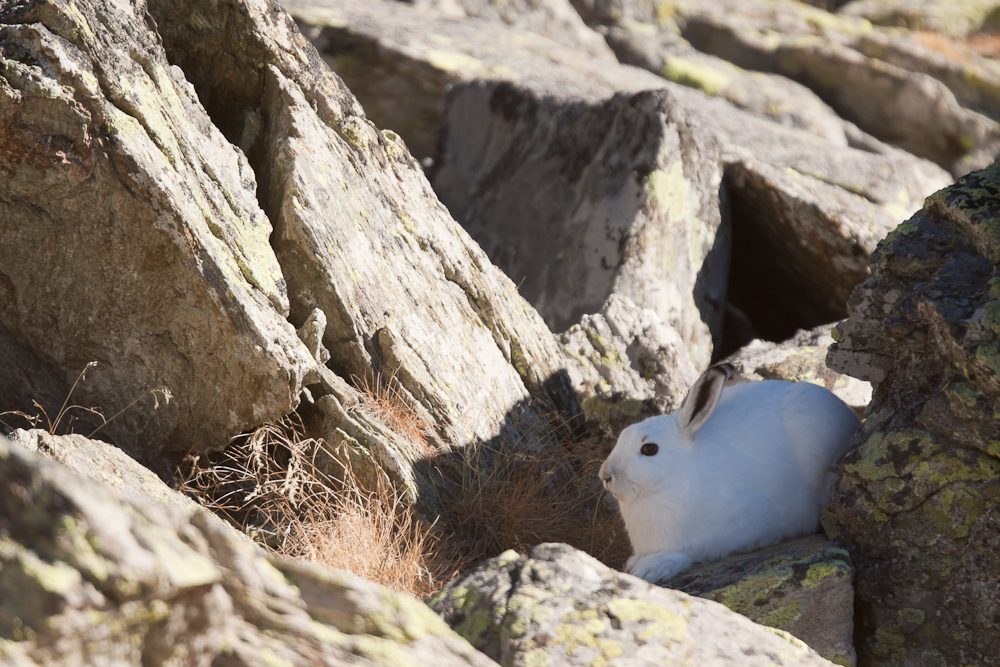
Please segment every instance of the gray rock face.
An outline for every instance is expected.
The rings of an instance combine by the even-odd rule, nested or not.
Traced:
[[[860,419],[864,417],[865,410],[872,396],[871,383],[836,372],[826,365],[827,351],[834,341],[831,335],[832,325],[824,325],[812,330],[803,330],[780,344],[758,339],[751,342],[725,360],[734,367],[733,377],[738,381],[756,381],[769,380],[804,381],[820,384],[835,394],[856,412]]]
[[[450,583],[430,604],[460,635],[505,667],[543,664],[552,666],[604,664],[622,666],[678,664],[719,665],[832,665],[789,634],[758,625],[716,603],[651,585],[635,577],[614,571],[587,555],[561,544],[542,544],[523,557],[509,551]]]
[[[814,93],[803,85],[781,76],[759,72],[750,72],[714,56],[698,52],[678,34],[676,25],[671,22],[664,26],[630,21],[607,27],[602,32],[621,63],[644,68],[673,82],[700,90],[708,95],[721,97],[738,108],[781,124],[806,130],[824,138],[837,147],[846,147],[848,143],[844,121]]]
[[[926,207],[883,241],[872,258],[873,274],[851,297],[849,319],[839,325],[827,361],[833,369],[873,383],[874,392],[864,427],[855,437],[856,446],[839,464],[840,477],[824,525],[830,535],[851,545],[857,576],[859,611],[866,622],[859,626],[861,663],[878,665],[939,664],[994,664],[1000,648],[1000,637],[995,620],[996,591],[1000,588],[1000,564],[997,559],[1000,489],[1000,429],[993,415],[1000,411],[1000,277],[1000,237],[996,228],[1000,207],[1000,166],[972,174],[929,198]]]
[[[792,540],[747,554],[736,554],[712,563],[700,564],[666,582],[665,586],[718,602],[760,624],[786,631],[807,644],[821,655],[837,664],[856,665],[856,653],[852,642],[854,593],[852,583],[854,570],[847,551],[820,535]]]
[[[592,57],[614,62],[614,55],[600,35],[586,25],[568,0],[506,0],[499,2],[488,0],[400,0],[421,8],[430,9],[444,16],[481,18],[499,21],[516,28],[535,33],[580,50]]]
[[[1000,150],[1000,125],[992,119],[961,105],[945,84],[924,74],[863,53],[854,44],[873,29],[867,22],[851,17],[841,17],[789,0],[775,3],[728,0],[696,1],[675,3],[678,24],[683,25],[682,34],[697,50],[718,56],[744,68],[781,74],[808,86],[840,114],[876,137],[934,161],[957,175],[991,164]]]
[[[640,307],[651,309],[679,332],[697,366],[707,365],[721,321],[727,277],[728,239],[719,208],[720,149],[707,122],[684,111],[667,90],[588,103],[577,99],[559,99],[539,88],[498,84],[457,85],[449,99],[446,134],[433,183],[443,202],[543,315],[553,331],[564,331],[586,314],[597,312],[612,293],[628,298]]]
[[[957,37],[964,36],[979,30],[995,28],[997,20],[997,9],[1000,5],[994,0],[964,0],[958,3],[947,0],[854,0],[845,5],[840,11],[845,15],[865,18],[875,24],[889,26],[901,26],[916,30],[926,30],[945,33]]]
[[[615,395],[615,401],[659,399],[666,411],[671,412],[680,406],[688,388],[699,376],[679,334],[649,309],[639,307],[626,298],[613,293],[598,314],[584,316],[581,321],[559,336],[564,352],[579,363],[567,366],[578,396],[585,397],[583,408],[587,412],[588,398],[598,395]]]
[[[128,664],[234,665],[246,667],[336,665],[433,665],[437,666],[494,665],[453,632],[424,604],[343,572],[325,570],[269,556],[203,511],[166,504],[129,491],[111,490],[99,482],[81,478],[56,463],[0,440],[0,590],[4,607],[0,619],[0,663],[17,667]],[[76,456],[84,452],[79,442],[28,434],[34,443]]]
[[[72,397],[76,404],[101,407],[109,417],[158,386],[168,386],[176,399],[154,411],[150,396],[123,414],[106,428],[134,456],[149,461],[163,451],[221,446],[234,434],[289,412],[296,404],[305,373],[315,364],[287,321],[289,302],[284,276],[267,241],[273,227],[256,202],[254,174],[244,156],[212,124],[180,70],[170,64],[139,12],[95,3],[42,2],[9,6],[2,14],[0,80],[0,212],[0,325],[68,387],[89,361],[100,362]]]
[[[367,94],[375,108],[390,108],[405,135],[427,146],[441,134],[440,151],[431,174],[436,191],[449,208],[515,281],[557,331],[572,326],[586,313],[596,313],[612,292],[652,309],[683,336],[697,367],[704,366],[718,337],[725,298],[726,223],[717,222],[715,172],[722,167],[726,194],[744,252],[732,258],[740,278],[728,282],[765,296],[765,302],[745,303],[747,309],[812,326],[842,318],[849,290],[867,275],[867,257],[878,239],[949,178],[940,168],[873,140],[845,122],[839,126],[849,144],[864,148],[836,147],[816,134],[774,124],[636,69],[576,57],[563,46],[499,26],[385,9],[385,3],[339,3],[333,8],[318,0],[298,0],[288,5],[331,65]],[[680,152],[686,190],[677,206],[656,202],[648,175],[661,170],[671,150]],[[614,95],[661,89],[659,106]],[[684,121],[690,132],[660,131],[667,114]],[[689,267],[677,265],[678,245],[688,245]],[[672,295],[660,276],[671,276],[682,294]],[[793,329],[761,331],[775,339],[793,334]],[[679,230],[686,240],[664,241],[668,229]],[[650,138],[634,132],[631,126],[652,127]],[[671,223],[687,210],[691,225]],[[450,84],[443,115],[438,112]]]
[[[384,377],[441,438],[453,446],[494,437],[513,413],[525,423],[547,408],[578,412],[559,348],[544,323],[439,203],[397,134],[376,130],[346,87],[327,69],[281,9],[266,0],[240,4],[232,13],[213,3],[160,0],[148,3],[150,22],[130,11],[90,4],[83,14],[58,0],[13,9],[4,16],[5,76],[0,98],[5,146],[0,158],[15,176],[0,184],[6,225],[1,228],[3,272],[0,320],[10,336],[69,384],[89,359],[100,361],[73,400],[113,412],[155,386],[167,385],[176,399],[154,412],[143,402],[106,427],[132,454],[148,459],[163,451],[223,446],[231,436],[295,410],[305,385],[314,400],[328,394],[343,402],[337,379]],[[385,445],[403,480],[415,453]],[[62,240],[57,231],[71,219],[76,236]]]

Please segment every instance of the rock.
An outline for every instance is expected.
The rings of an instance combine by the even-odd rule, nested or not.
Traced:
[[[520,291],[537,308],[554,331],[566,330],[585,314],[598,312],[611,294],[618,294],[653,312],[679,332],[696,367],[706,367],[721,329],[729,249],[728,234],[719,209],[721,154],[708,120],[687,113],[668,90],[620,96],[593,102],[578,98],[561,99],[538,86],[479,83],[455,87],[449,99],[447,126],[433,183],[443,202],[501,268],[520,285]]]
[[[608,98],[617,90],[638,91],[658,86],[660,79],[640,70],[607,69],[614,59],[587,57],[578,49],[524,30],[517,30],[494,21],[450,17],[387,0],[284,0],[284,4],[325,60],[358,97],[368,115],[376,125],[399,133],[417,159],[433,157],[437,151],[438,134],[444,120],[446,91],[452,84],[484,78],[512,81],[528,80],[539,88],[590,99]],[[567,77],[562,70],[580,73],[577,78]]]
[[[786,126],[797,127],[827,139],[833,146],[846,147],[848,142],[844,123],[829,106],[806,87],[782,76],[758,72],[749,72],[719,58],[698,52],[676,32],[676,25],[659,26],[645,23],[626,22],[621,25],[610,26],[602,30],[605,38],[620,62],[644,68],[673,82],[700,90],[708,95],[721,97],[736,107]]]
[[[72,403],[102,408],[107,417],[139,400],[104,429],[135,457],[150,463],[163,452],[222,446],[234,435],[294,409],[306,372],[316,365],[288,323],[289,299],[281,269],[268,241],[273,227],[257,202],[255,176],[245,157],[215,128],[183,74],[168,61],[140,11],[57,0],[7,5],[0,14],[0,165],[5,175],[0,184],[0,321],[10,336],[62,382],[45,390],[47,406],[92,360],[100,363],[76,388]],[[175,399],[157,409],[149,391],[168,386]]]
[[[119,449],[105,442],[88,438],[80,434],[54,435],[42,429],[16,429],[9,435],[10,443],[31,452],[41,454],[63,465],[82,477],[163,503],[179,507],[190,512],[202,510],[201,506],[187,496],[168,486],[155,474]]]
[[[789,632],[835,664],[856,665],[856,654],[852,643],[854,591],[852,585],[854,570],[847,551],[817,535],[789,541],[747,554],[736,554],[712,563],[700,564],[666,582],[664,586],[718,602],[757,623]]]
[[[416,16],[385,9],[384,3],[339,3],[334,21],[315,3],[297,2],[289,6],[299,21],[327,26],[312,36],[334,67],[350,72],[340,59],[377,48],[383,67],[398,70],[368,87],[396,82],[404,70],[412,85],[414,68],[422,67],[424,91],[435,84],[440,56],[435,44],[443,34],[453,55],[450,81],[455,90],[448,101],[448,131],[433,178],[437,194],[491,256],[510,275],[555,331],[566,330],[585,314],[597,312],[613,290],[654,311],[681,332],[697,364],[708,364],[713,330],[720,330],[725,284],[725,237],[715,238],[721,223],[717,195],[721,173],[717,160],[685,161],[685,154],[711,156],[716,149],[704,127],[649,97],[642,100],[613,99],[615,92],[661,88],[668,83],[640,70],[580,58],[561,46],[527,34],[469,22],[425,18],[418,33],[413,27]],[[525,249],[520,227],[496,227],[494,215],[538,232],[544,226],[552,230]],[[421,93],[428,106],[444,100],[445,86],[441,84],[437,94]],[[547,192],[525,197],[525,188],[543,184]],[[494,83],[475,82],[490,70],[497,74]],[[603,142],[605,128],[622,140]],[[437,135],[439,127],[426,126],[427,133]]]
[[[872,257],[872,275],[851,295],[849,319],[838,326],[827,358],[832,369],[872,383],[874,391],[865,426],[855,437],[855,447],[838,465],[840,476],[823,523],[829,535],[850,545],[857,572],[856,590],[859,603],[859,662],[875,665],[936,664],[994,664],[1000,648],[995,609],[1000,582],[1000,504],[1000,427],[994,416],[1000,411],[1000,277],[1000,243],[996,224],[1000,213],[1000,165],[970,175],[927,199],[927,206],[883,240]]]
[[[955,95],[957,101],[964,106],[984,114],[995,120],[1000,119],[1000,62],[993,58],[982,57],[968,47],[935,35],[924,33],[909,34],[902,30],[879,30],[861,35],[855,43],[855,48],[869,57],[876,58],[909,71],[926,74],[941,82]]]
[[[653,0],[571,0],[573,5],[587,24],[592,25],[607,25],[616,23],[633,21],[650,23],[655,21],[659,18],[668,18],[674,11],[672,4],[660,2]]]
[[[541,544],[524,557],[509,551],[451,582],[430,604],[457,632],[502,665],[582,665],[603,664],[653,665],[674,664],[722,665],[831,665],[790,634],[758,625],[716,603],[648,584],[637,578],[610,569],[592,557],[561,544]]]
[[[949,181],[943,170],[869,138],[845,124],[847,139],[864,149],[838,148],[812,134],[778,126],[636,69],[578,58],[561,46],[505,28],[385,9],[383,3],[340,3],[332,10],[319,0],[300,0],[289,6],[328,61],[350,81],[369,91],[372,103],[407,113],[396,121],[424,144],[443,134],[431,178],[437,192],[450,209],[515,281],[556,331],[576,324],[584,313],[596,313],[612,292],[653,310],[684,337],[697,367],[708,364],[711,338],[716,345],[725,304],[724,256],[728,244],[714,213],[716,154],[727,171],[726,193],[738,232],[759,245],[733,258],[741,276],[734,282],[780,296],[762,305],[738,303],[754,320],[776,309],[774,303],[789,303],[776,339],[789,336],[798,328],[842,318],[849,290],[867,274],[867,257],[879,237],[919,206],[925,196]],[[683,287],[680,307],[648,273],[674,253],[656,237],[638,255],[614,245],[626,235],[639,236],[647,217],[677,216],[622,176],[632,170],[640,181],[662,165],[643,165],[641,153],[613,157],[621,146],[641,145],[649,151],[657,145],[630,130],[625,139],[594,146],[595,126],[615,128],[638,122],[642,109],[653,114],[654,131],[669,112],[691,127],[678,146],[700,146],[683,154],[682,174],[690,189],[683,212],[692,214],[692,268],[709,261],[714,268],[696,277],[681,267],[669,274]],[[423,109],[438,108],[449,84],[446,118],[424,113]],[[523,230],[552,230],[550,239],[525,241]],[[624,94],[663,89],[656,105],[651,92],[626,104]],[[373,63],[378,76],[358,75],[361,61]],[[721,154],[706,148],[712,135],[721,144]],[[621,227],[617,229],[600,222],[605,215]],[[442,60],[441,45],[447,43],[449,56]],[[683,294],[693,282],[695,296]],[[423,31],[412,30],[419,18]],[[802,248],[816,249],[803,257]]]
[[[580,411],[566,376],[563,355],[545,324],[438,202],[418,165],[395,133],[376,130],[348,89],[323,64],[286,14],[269,0],[254,0],[234,6],[182,0],[154,0],[142,9],[77,12],[63,0],[26,5],[5,14],[4,40],[25,62],[9,59],[6,115],[15,148],[35,136],[29,100],[54,111],[36,121],[57,123],[50,133],[77,132],[79,157],[68,143],[47,164],[64,178],[24,163],[37,153],[6,150],[17,175],[0,186],[16,195],[6,207],[28,221],[0,229],[12,266],[25,268],[0,285],[13,296],[0,304],[7,330],[48,364],[55,353],[64,379],[77,361],[96,357],[114,371],[89,377],[82,400],[118,407],[107,396],[139,397],[155,380],[170,387],[178,399],[164,410],[128,410],[108,431],[130,436],[123,448],[177,451],[224,445],[231,436],[296,409],[300,395],[317,402],[326,394],[345,404],[344,380],[381,379],[394,387],[404,406],[430,425],[432,445],[458,446],[495,437],[510,421],[546,423],[552,410]],[[91,212],[79,243],[55,244],[59,251],[40,255],[57,221],[79,217],[77,209]],[[383,439],[383,451],[405,484],[414,482],[409,462],[428,453]],[[99,298],[65,298],[79,284],[78,265],[98,277]],[[28,303],[27,281],[46,289],[44,301]],[[55,279],[38,280],[30,267],[52,264]],[[322,358],[330,353],[326,366],[311,357],[296,328]],[[142,84],[141,102],[127,99]],[[336,415],[331,428],[347,423]]]
[[[912,30],[921,30],[945,33],[955,37],[961,37],[980,30],[1000,28],[1000,4],[995,0],[964,0],[958,3],[947,0],[854,0],[839,10],[842,15],[864,18],[877,25],[906,27]]]
[[[485,0],[400,0],[423,9],[429,9],[443,15],[453,17],[472,17],[500,21],[507,25],[526,31],[530,31],[585,52],[588,56],[614,62],[614,55],[600,35],[586,25],[568,0],[507,0],[500,2]]]
[[[290,665],[494,665],[453,632],[424,604],[344,572],[327,570],[270,556],[206,513],[161,502],[77,476],[60,465],[0,440],[0,590],[5,604],[0,619],[0,661],[19,667],[97,664]]]
[[[874,136],[941,165],[956,175],[990,164],[1000,152],[1000,123],[961,105],[943,82],[865,54],[854,45],[874,28],[864,20],[831,14],[790,0],[773,3],[737,0],[687,1],[675,3],[682,34],[696,49],[722,58],[747,69],[781,74],[809,87],[842,116]]]
[[[872,395],[872,389],[870,383],[837,372],[827,367],[826,358],[829,346],[835,342],[830,332],[833,325],[824,325],[812,330],[800,331],[788,340],[778,343],[758,339],[753,341],[725,360],[734,366],[734,381],[758,381],[767,380],[806,381],[823,386],[839,397],[862,418]]]
[[[598,419],[600,415],[591,413],[598,405],[606,405],[606,401],[593,402],[591,398],[611,399],[616,402],[660,399],[663,411],[672,412],[681,404],[689,386],[698,378],[698,373],[679,334],[651,310],[639,307],[626,298],[613,293],[598,314],[584,315],[580,322],[559,336],[564,352],[579,363],[567,366],[577,395],[584,397],[583,407],[588,419]]]

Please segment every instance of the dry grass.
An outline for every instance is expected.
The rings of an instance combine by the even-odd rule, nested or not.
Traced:
[[[511,549],[523,552],[542,542],[564,542],[589,553],[612,567],[622,567],[627,558],[629,545],[617,511],[602,500],[602,490],[597,481],[597,471],[611,446],[595,438],[573,433],[573,429],[556,416],[552,425],[559,436],[559,443],[541,449],[519,441],[472,445],[452,455],[454,462],[450,475],[445,471],[444,509],[439,519],[440,530],[459,543],[466,563],[474,563]]]
[[[303,437],[301,424],[290,418],[278,423],[266,424],[249,435],[236,439],[226,451],[209,457],[188,457],[180,469],[183,490],[239,527],[252,537],[278,554],[301,558],[329,567],[348,569],[365,578],[422,597],[436,591],[453,573],[446,559],[438,558],[432,529],[418,518],[384,474],[376,476],[375,488],[364,488],[346,456],[330,450],[325,442]]]
[[[432,523],[419,515],[376,464],[374,488],[367,488],[351,468],[348,456],[330,450],[324,442],[303,437],[301,423],[291,419],[267,425],[235,441],[225,452],[208,457],[189,457],[180,471],[186,491],[277,553],[349,570],[362,577],[422,598],[437,592],[455,573],[509,549],[524,551],[541,542],[565,542],[590,553],[613,567],[620,567],[628,556],[628,542],[616,511],[602,501],[595,474],[611,444],[582,436],[567,421],[555,418],[539,426],[536,415],[533,426],[511,425],[509,438],[431,457],[426,461],[438,479],[440,514]],[[368,387],[369,410],[397,431],[422,438],[430,429],[401,403],[397,394]],[[549,435],[544,447],[535,439],[541,432]]]
[[[409,404],[392,377],[385,377],[380,374],[373,377],[353,378],[355,385],[364,397],[362,409],[407,441],[423,454],[431,454],[434,450],[431,444],[433,437],[433,429]]]

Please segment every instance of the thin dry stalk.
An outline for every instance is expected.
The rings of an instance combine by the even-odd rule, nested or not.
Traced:
[[[413,408],[396,384],[394,376],[386,377],[378,373],[373,376],[353,377],[354,385],[365,397],[362,408],[394,432],[412,443],[422,454],[431,454],[435,449],[430,445],[432,428]]]

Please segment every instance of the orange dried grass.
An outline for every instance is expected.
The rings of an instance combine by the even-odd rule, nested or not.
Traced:
[[[182,489],[205,506],[228,519],[254,539],[280,555],[308,560],[329,567],[348,569],[361,577],[422,598],[438,590],[454,572],[437,555],[435,536],[384,474],[378,474],[373,488],[366,488],[354,471],[348,457],[330,449],[324,441],[303,437],[301,424],[291,416],[279,422],[265,424],[252,433],[235,440],[225,452],[205,457],[187,457],[181,467]],[[336,478],[328,471],[332,467],[338,469]]]
[[[448,453],[438,453],[429,461],[439,476],[440,514],[432,525],[422,518],[374,461],[374,482],[362,483],[346,456],[330,450],[324,441],[304,438],[301,423],[292,418],[264,426],[234,442],[225,452],[206,457],[188,457],[181,473],[184,490],[275,552],[354,572],[360,576],[423,599],[434,593],[459,571],[511,548],[523,552],[542,542],[564,542],[590,553],[612,567],[622,567],[629,553],[628,541],[617,511],[604,500],[595,472],[613,444],[580,434],[570,421],[554,415],[546,422],[533,413],[532,424],[510,424],[506,436]],[[428,433],[429,427],[407,411],[396,393],[370,390],[367,394],[381,397],[369,409],[399,433],[408,422],[415,432]],[[329,474],[331,460],[338,473]]]

